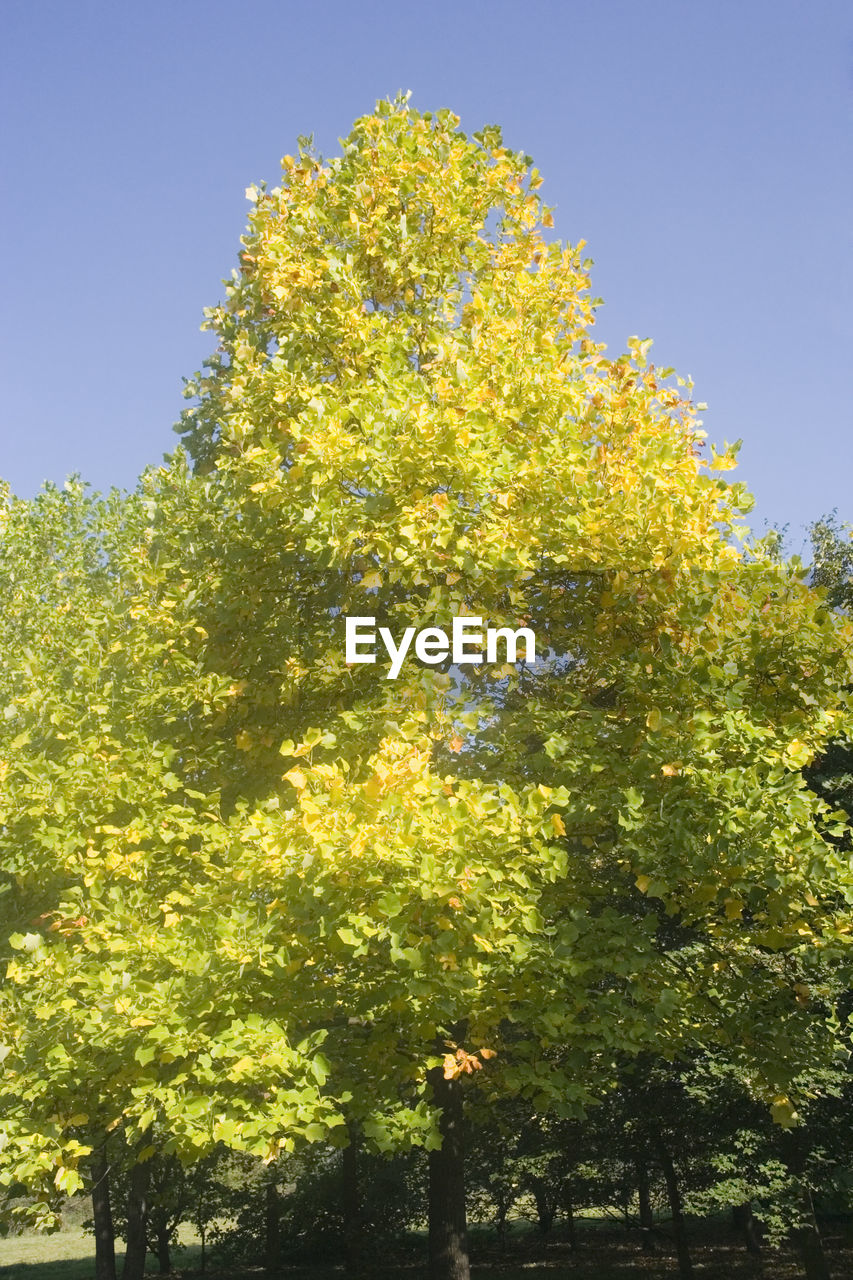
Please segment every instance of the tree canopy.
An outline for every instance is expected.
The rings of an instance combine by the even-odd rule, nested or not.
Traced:
[[[270,1156],[304,1141],[346,1142],[353,1122],[378,1147],[437,1142],[427,1073],[529,1098],[538,1109],[577,1115],[609,1086],[618,1055],[722,1046],[781,1122],[795,1122],[791,1089],[806,1052],[832,1054],[832,1032],[797,995],[815,955],[842,958],[850,943],[851,871],[837,844],[845,819],[808,788],[801,770],[849,725],[850,632],[794,562],[779,562],[740,527],[750,497],[727,478],[735,450],[706,453],[690,385],[650,362],[648,340],[613,358],[591,337],[595,307],[581,250],[549,238],[553,222],[530,157],[509,151],[494,126],[468,138],[453,113],[419,114],[402,98],[357,121],[338,158],[326,162],[306,143],[283,161],[281,186],[252,188],[249,227],[224,302],[206,314],[219,349],[189,385],[183,448],[128,495],[94,500],[77,485],[3,505],[0,634],[4,655],[0,832],[4,877],[4,1176],[72,1188],[96,1134],[121,1128],[131,1145],[200,1154],[219,1141]],[[536,630],[539,660],[471,668],[406,659],[395,681],[381,664],[346,665],[344,619],[369,614],[397,633],[464,615]]]

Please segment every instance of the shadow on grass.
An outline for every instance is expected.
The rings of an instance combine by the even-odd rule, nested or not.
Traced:
[[[484,1238],[474,1240],[475,1255],[472,1267],[472,1280],[580,1280],[676,1280],[678,1273],[676,1258],[667,1241],[661,1240],[655,1254],[641,1254],[634,1238],[595,1229],[588,1233],[581,1248],[572,1253],[566,1240],[516,1239],[504,1255]],[[755,1262],[735,1241],[713,1241],[706,1238],[692,1241],[696,1280],[757,1280]],[[0,1280],[94,1280],[94,1263],[91,1257],[50,1260],[46,1254],[39,1261],[0,1263]],[[419,1259],[380,1257],[374,1261],[369,1273],[380,1280],[427,1280],[427,1269]],[[205,1280],[265,1280],[266,1274],[261,1267],[226,1267],[213,1251],[209,1251]],[[801,1280],[802,1266],[791,1254],[766,1254],[761,1280]],[[338,1280],[344,1275],[342,1266],[303,1265],[283,1266],[277,1275],[283,1280]],[[194,1244],[175,1251],[172,1280],[200,1280],[201,1247]],[[833,1239],[828,1250],[832,1276],[853,1276],[853,1251],[840,1239]],[[156,1260],[149,1257],[148,1277],[158,1275]],[[118,1253],[117,1270],[121,1274],[122,1255]]]

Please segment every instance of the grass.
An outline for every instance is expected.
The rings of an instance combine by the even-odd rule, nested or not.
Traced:
[[[474,1244],[481,1259],[472,1266],[472,1280],[601,1280],[675,1280],[677,1269],[674,1254],[664,1243],[658,1253],[647,1257],[638,1252],[636,1240],[622,1231],[607,1230],[604,1223],[597,1223],[595,1229],[585,1231],[583,1247],[573,1255],[558,1233],[545,1245],[534,1236],[519,1237],[504,1257],[493,1246]],[[92,1237],[78,1228],[71,1227],[51,1236],[27,1234],[0,1240],[0,1280],[93,1280],[94,1270]],[[724,1238],[711,1239],[699,1229],[693,1247],[696,1280],[756,1280],[754,1265],[739,1245]],[[790,1255],[768,1255],[761,1280],[801,1280],[802,1266]],[[372,1272],[383,1280],[427,1280],[425,1267],[412,1263],[379,1263]],[[834,1276],[853,1275],[853,1250],[839,1239],[828,1240],[831,1270]],[[332,1267],[293,1267],[282,1270],[282,1280],[341,1280],[343,1269]],[[174,1253],[175,1277],[199,1276],[200,1248],[194,1243]],[[262,1280],[263,1272],[256,1268],[223,1270],[209,1253],[208,1280]],[[156,1261],[149,1257],[150,1275],[156,1274]]]
[[[70,1228],[53,1235],[27,1234],[0,1239],[0,1278],[10,1280],[19,1273],[33,1280],[61,1275],[64,1280],[81,1280],[91,1274],[94,1254],[92,1236],[78,1228]]]
[[[68,1228],[52,1235],[25,1234],[0,1240],[0,1280],[92,1280],[94,1273],[94,1246],[91,1234],[76,1228]],[[201,1251],[199,1245],[191,1244],[180,1250],[174,1250],[173,1259],[176,1277],[182,1272],[198,1272]],[[119,1242],[117,1250],[117,1269],[120,1276],[123,1256]],[[157,1273],[156,1262],[149,1256],[148,1265],[150,1273]],[[218,1274],[211,1265],[210,1272],[211,1280]]]

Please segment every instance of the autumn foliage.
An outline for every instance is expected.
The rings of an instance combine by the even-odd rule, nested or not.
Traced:
[[[584,248],[555,241],[538,171],[491,127],[467,137],[453,113],[419,114],[402,98],[359,120],[332,161],[305,147],[284,159],[280,186],[251,188],[249,225],[225,299],[206,313],[218,350],[188,385],[182,448],[129,496],[97,501],[75,486],[3,504],[0,836],[3,864],[4,1178],[67,1191],[81,1185],[98,1136],[117,1132],[139,1161],[156,1149],[194,1160],[219,1142],[266,1157],[316,1142],[345,1145],[353,1125],[377,1150],[440,1142],[426,1076],[435,1069],[489,1098],[522,1096],[541,1114],[576,1116],[607,1091],[618,1055],[683,1054],[722,1044],[755,1096],[792,1124],[802,1059],[831,1050],[831,1035],[803,995],[803,957],[816,950],[836,963],[849,948],[851,873],[839,849],[843,818],[806,786],[802,771],[849,722],[850,631],[806,583],[800,566],[777,561],[739,525],[750,497],[727,477],[735,451],[707,452],[690,386],[652,363],[647,339],[612,357],[597,342]],[[406,660],[399,679],[344,661],[343,616],[367,613],[395,627],[449,624],[460,613],[536,628],[540,661],[463,673]]]

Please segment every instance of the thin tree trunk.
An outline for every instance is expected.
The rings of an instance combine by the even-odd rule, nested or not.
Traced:
[[[197,1193],[194,1205],[193,1219],[198,1233],[200,1245],[200,1271],[203,1275],[206,1270],[207,1257],[206,1250],[206,1241],[207,1237],[206,1224],[208,1220],[207,1213],[206,1188],[202,1187]]]
[[[759,1232],[750,1201],[746,1201],[732,1207],[732,1218],[734,1227],[741,1237],[745,1248],[751,1255],[758,1256],[762,1253]]]
[[[158,1229],[157,1236],[157,1253],[159,1269],[160,1274],[167,1274],[171,1273],[172,1267],[170,1251],[170,1233],[168,1225],[164,1224]]]
[[[506,1228],[508,1213],[508,1209],[503,1197],[499,1197],[496,1210],[495,1225],[501,1253],[506,1253]]]
[[[430,1069],[429,1076],[434,1104],[440,1108],[439,1127],[442,1143],[440,1150],[429,1152],[429,1280],[470,1280],[470,1267],[468,1253],[464,1169],[463,1118],[463,1098],[459,1080],[445,1080],[442,1067]]]
[[[92,1180],[92,1200],[95,1238],[95,1280],[116,1280],[115,1241],[110,1199],[109,1182],[109,1168],[106,1151],[106,1140],[101,1145],[96,1147],[93,1153],[90,1164]]]
[[[639,1161],[637,1165],[637,1177],[641,1250],[646,1253],[655,1252],[655,1243],[653,1234],[654,1226],[654,1217],[651,1205],[649,1176],[647,1164],[643,1161]]]
[[[147,1194],[151,1168],[150,1161],[134,1164],[131,1171],[127,1209],[127,1227],[125,1259],[122,1274],[122,1280],[142,1280],[144,1275],[147,1250],[147,1227],[148,1205]]]
[[[564,1203],[564,1210],[566,1219],[567,1233],[569,1248],[572,1253],[576,1252],[578,1247],[577,1240],[575,1220],[574,1207],[572,1199],[567,1196]]]
[[[359,1179],[357,1134],[354,1126],[349,1125],[350,1142],[342,1151],[342,1196],[345,1275],[352,1277],[361,1277],[365,1273],[362,1211]]]
[[[803,1265],[805,1280],[832,1280],[830,1269],[823,1248],[823,1244],[814,1211],[814,1205],[811,1190],[807,1188],[803,1191],[802,1204],[804,1223],[793,1232]]]
[[[265,1269],[268,1275],[276,1275],[280,1268],[280,1205],[278,1188],[274,1180],[270,1180],[266,1185],[265,1200]]]
[[[693,1280],[693,1268],[688,1246],[679,1185],[672,1158],[663,1140],[659,1137],[655,1144],[666,1184],[678,1260],[679,1275],[682,1280]]]

